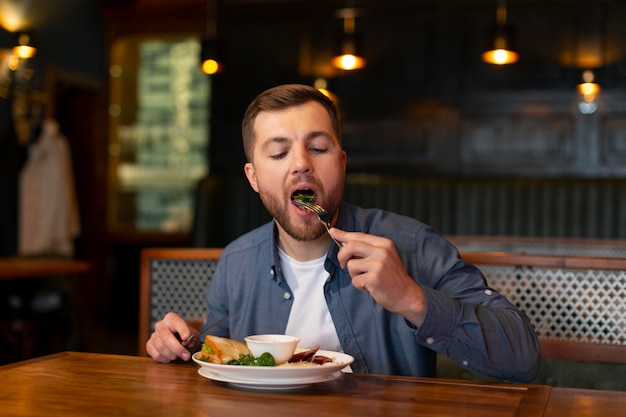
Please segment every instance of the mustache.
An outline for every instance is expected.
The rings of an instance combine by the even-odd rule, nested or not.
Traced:
[[[322,183],[321,183],[312,176],[307,174],[300,174],[292,179],[286,186],[287,193],[294,185],[304,182],[309,183],[314,185],[316,189],[320,194],[324,192],[324,187]]]

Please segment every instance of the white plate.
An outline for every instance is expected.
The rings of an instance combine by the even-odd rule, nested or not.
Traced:
[[[341,376],[343,372],[339,371],[321,377],[307,378],[303,378],[299,380],[292,380],[289,382],[285,382],[281,380],[270,381],[272,380],[255,382],[254,380],[243,380],[234,378],[230,378],[225,376],[213,373],[204,367],[198,368],[198,373],[204,377],[215,381],[224,382],[237,387],[267,390],[274,390],[297,389],[313,384],[335,380]]]
[[[338,352],[319,350],[316,354],[330,358],[334,361],[325,364],[312,366],[278,366],[274,367],[233,365],[217,364],[210,363],[199,360],[201,353],[199,352],[193,355],[193,359],[201,368],[204,372],[199,372],[202,376],[213,379],[229,379],[224,382],[231,382],[235,380],[239,383],[243,384],[247,383],[257,385],[287,385],[320,382],[318,380],[324,377],[328,378],[332,374],[336,373],[351,364],[354,360],[353,356]]]

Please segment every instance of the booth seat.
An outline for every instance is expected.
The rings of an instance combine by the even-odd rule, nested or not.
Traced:
[[[540,257],[515,254],[473,252],[461,255],[482,269],[490,286],[503,294],[527,314],[540,340],[542,351],[542,363],[538,377],[532,382],[553,386],[626,391],[626,260],[622,259],[544,256]],[[140,354],[145,355],[145,343],[155,324],[167,311],[176,311],[198,326],[204,322],[206,315],[204,293],[221,254],[221,248],[144,248],[141,253],[141,274],[138,345]],[[496,380],[471,373],[440,354],[438,360],[438,377],[445,378],[490,381]]]

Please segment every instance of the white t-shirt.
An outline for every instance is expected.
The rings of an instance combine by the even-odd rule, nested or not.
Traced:
[[[294,300],[288,321],[285,333],[289,335],[297,336],[300,340],[297,348],[311,348],[319,346],[320,349],[341,352],[342,350],[337,333],[325,300],[323,291],[324,285],[329,278],[329,274],[324,267],[324,263],[326,256],[312,261],[300,262],[291,258],[281,250],[278,250],[284,276],[293,293]]]

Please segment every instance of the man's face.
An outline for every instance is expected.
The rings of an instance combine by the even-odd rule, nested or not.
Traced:
[[[323,106],[315,102],[309,102],[304,104],[283,110],[259,113],[254,123],[255,142],[252,162],[245,164],[245,173],[253,189],[258,192],[265,206],[281,228],[294,239],[306,241],[319,238],[325,231],[318,219],[312,213],[300,209],[290,203],[293,195],[301,191],[313,192],[317,197],[315,202],[328,210],[334,221],[343,193],[346,163],[346,156],[340,145],[332,127],[331,120]]]

